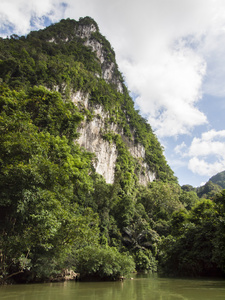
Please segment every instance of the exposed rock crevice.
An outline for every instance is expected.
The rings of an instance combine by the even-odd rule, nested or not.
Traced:
[[[115,63],[111,61],[107,58],[108,54],[103,44],[92,36],[92,34],[98,31],[98,30],[94,24],[90,24],[92,25],[79,25],[75,35],[78,37],[84,39],[84,45],[91,48],[92,51],[96,53],[96,55],[99,60],[101,64],[102,73],[102,77],[107,83],[111,83],[115,85],[117,87],[117,91],[121,93],[123,93],[123,85],[119,77],[116,73],[117,71],[117,67]]]
[[[86,109],[91,109],[93,115],[91,120],[86,119],[83,121],[78,129],[80,135],[77,141],[83,147],[87,150],[95,154],[96,158],[93,163],[96,171],[98,173],[104,177],[107,183],[113,183],[114,181],[116,161],[117,161],[117,152],[116,143],[107,141],[103,138],[102,133],[108,132],[112,132],[114,134],[119,134],[122,138],[130,153],[138,162],[140,166],[139,181],[140,184],[145,185],[152,181],[156,178],[155,173],[151,171],[149,167],[145,161],[145,149],[143,145],[139,143],[135,143],[133,139],[129,139],[123,134],[123,130],[116,123],[112,122],[108,122],[110,116],[104,110],[102,106],[96,105],[91,108],[88,99],[88,95],[81,92],[76,92],[72,97],[72,101],[79,107],[83,107]],[[107,122],[107,131],[105,126]]]

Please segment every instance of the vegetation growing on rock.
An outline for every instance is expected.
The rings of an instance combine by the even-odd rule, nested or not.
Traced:
[[[43,281],[61,272],[62,269],[72,268],[82,276],[112,279],[134,270],[145,270],[156,271],[158,267],[165,272],[176,274],[196,275],[225,274],[224,247],[224,224],[225,220],[224,207],[224,192],[207,194],[204,190],[203,195],[210,199],[199,199],[195,190],[189,186],[180,187],[165,159],[162,148],[148,123],[136,110],[116,64],[115,55],[109,43],[100,33],[96,22],[90,18],[85,18],[78,21],[64,20],[43,30],[31,33],[26,37],[19,37],[14,35],[10,38],[0,40],[0,211],[0,282],[12,280],[20,282]],[[92,113],[97,106],[101,106],[107,115],[101,138],[115,145],[118,154],[115,169],[115,178],[113,184],[107,184],[102,176],[96,173],[93,166],[94,154],[88,152],[77,143],[78,129],[82,120],[88,121],[95,117]],[[131,141],[135,144],[141,144],[145,151],[144,162],[155,175],[155,181],[143,186],[139,184],[138,177],[143,170],[139,160],[130,154],[128,145]],[[71,101],[71,95],[80,91],[88,96],[88,106],[76,105]],[[87,41],[93,41],[101,44],[104,61],[100,60]],[[104,69],[113,62],[113,72],[109,78],[104,78]],[[111,131],[110,126],[113,122],[123,134]],[[88,36],[81,35],[83,28],[88,31]]]

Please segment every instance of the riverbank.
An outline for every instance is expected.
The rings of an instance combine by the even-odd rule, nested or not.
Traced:
[[[90,299],[99,300],[105,299],[110,300],[134,300],[138,299],[145,300],[176,300],[180,299],[191,300],[198,300],[202,299],[207,300],[225,300],[225,280],[219,279],[200,279],[162,278],[155,274],[130,274],[127,278],[133,277],[133,280],[102,282],[90,282],[76,281],[52,282],[41,284],[7,285],[9,286],[0,286],[0,299],[3,300],[59,300]]]

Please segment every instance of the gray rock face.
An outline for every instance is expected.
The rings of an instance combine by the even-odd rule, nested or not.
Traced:
[[[115,84],[117,88],[117,91],[122,93],[123,91],[123,87],[121,82],[117,75],[115,74],[116,70],[116,66],[114,62],[108,60],[107,57],[107,53],[104,48],[101,42],[100,42],[94,38],[92,38],[92,33],[97,32],[97,29],[94,24],[90,24],[92,25],[79,25],[78,29],[76,32],[76,36],[81,38],[84,39],[84,45],[90,47],[95,53],[101,64],[102,73],[102,77],[106,80],[106,82]]]
[[[90,121],[84,120],[78,130],[80,136],[78,142],[82,147],[95,154],[95,159],[93,163],[97,173],[98,173],[104,177],[107,183],[113,183],[114,181],[116,160],[117,160],[117,149],[115,143],[110,143],[102,138],[102,132],[105,132],[105,121],[110,117],[105,111],[104,113],[103,107],[99,105],[94,107],[93,113],[94,117]],[[150,169],[148,165],[144,162],[145,156],[145,151],[144,146],[139,143],[135,145],[134,141],[128,140],[126,136],[123,135],[123,131],[118,127],[118,125],[112,122],[108,126],[108,130],[116,134],[120,134],[128,149],[132,156],[137,159],[140,165],[141,169],[139,177],[139,183],[146,186],[148,183],[153,181],[156,177],[156,175]],[[72,96],[72,100],[76,105],[80,106],[82,104],[87,110],[89,107],[88,94],[84,94],[79,91]]]
[[[97,173],[101,174],[105,179],[107,183],[114,183],[115,166],[117,157],[117,152],[116,145],[104,140],[101,136],[101,131],[104,127],[104,116],[101,114],[103,118],[95,117],[90,121],[84,121],[78,131],[80,135],[78,142],[80,145],[89,151],[94,153],[96,157],[93,164]],[[95,110],[96,115],[97,114],[101,113],[101,106],[100,108]]]
[[[109,59],[108,58],[108,53],[105,49],[105,46],[98,40],[94,37],[91,35],[99,30],[97,28],[94,24],[83,25],[79,25],[78,28],[74,27],[74,35],[79,38],[83,39],[83,44],[88,47],[90,47],[92,51],[96,53],[96,57],[99,59],[101,66],[102,73],[102,77],[107,83],[111,83],[115,85],[118,92],[123,93],[123,84],[122,84],[120,76],[118,74],[117,67],[115,63]],[[54,37],[48,40],[48,41],[52,43],[57,43],[56,39]],[[67,38],[61,39],[65,43],[71,40],[71,36],[69,40],[68,36]]]
[[[93,162],[96,172],[103,176],[107,183],[114,183],[115,169],[118,154],[117,153],[116,144],[103,139],[102,133],[110,132],[120,135],[132,156],[137,160],[140,166],[139,181],[140,184],[145,185],[152,181],[156,178],[156,174],[150,170],[149,166],[145,163],[145,149],[143,145],[135,143],[132,139],[128,139],[123,133],[123,130],[115,122],[108,123],[109,115],[104,110],[102,106],[91,107],[89,101],[89,95],[79,91],[71,95],[72,100],[80,109],[84,108],[88,110],[91,108],[93,116],[91,120],[85,119],[78,130],[80,136],[77,142],[87,150],[95,154],[95,159]],[[114,55],[113,51],[109,46],[107,49],[103,43],[101,38],[95,38],[94,33],[98,33],[98,29],[95,24],[84,24],[74,28],[74,32],[75,36],[81,38],[85,46],[90,47],[95,54],[101,65],[102,77],[106,82],[114,84],[118,92],[123,93],[123,84],[114,59],[109,59],[109,55]],[[53,38],[48,41],[56,44],[56,40]],[[107,131],[105,127],[105,121],[107,121]],[[62,41],[68,42],[67,37]]]
[[[76,31],[76,35],[81,38],[90,38],[92,33],[97,31],[97,29],[95,25],[93,24],[89,25],[80,25],[78,26],[78,30]]]

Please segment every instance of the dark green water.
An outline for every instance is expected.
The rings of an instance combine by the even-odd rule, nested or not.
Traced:
[[[3,286],[0,287],[0,299],[5,300],[85,300],[89,299],[94,300],[180,300],[225,300],[225,280],[177,279],[160,278],[156,276],[143,275],[141,276],[134,276],[133,280],[128,279],[123,282],[68,282],[60,283],[38,284],[23,285]]]

